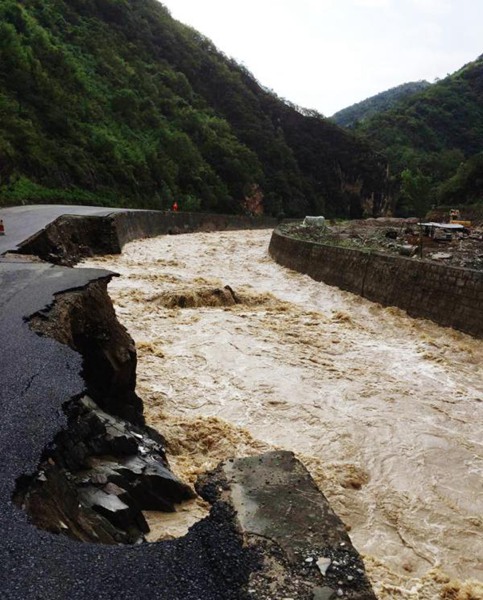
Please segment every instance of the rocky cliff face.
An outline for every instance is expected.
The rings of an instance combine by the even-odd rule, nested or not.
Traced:
[[[194,497],[194,491],[175,477],[169,468],[162,437],[144,424],[142,402],[135,393],[136,373],[136,351],[132,340],[123,326],[117,321],[112,303],[106,291],[108,279],[93,282],[81,290],[60,294],[49,309],[33,315],[29,325],[40,335],[47,335],[79,352],[83,358],[83,376],[86,383],[86,394],[67,402],[64,407],[69,426],[57,435],[51,446],[44,451],[37,473],[20,479],[15,501],[26,509],[33,523],[42,528],[57,533],[63,533],[78,540],[108,543],[133,543],[142,541],[148,527],[141,510],[175,511],[175,504]]]

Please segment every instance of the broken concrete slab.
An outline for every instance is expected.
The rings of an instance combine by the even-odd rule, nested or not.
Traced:
[[[24,478],[16,493],[16,502],[27,511],[33,523],[51,532],[62,533],[78,540],[117,544],[142,542],[149,529],[141,510],[175,511],[175,505],[194,498],[194,491],[170,471],[163,445],[149,436],[149,431],[107,413],[98,407],[91,398],[85,396],[71,402],[66,411],[69,416],[67,428],[57,435],[54,447],[45,452],[37,474]],[[101,525],[102,536],[95,531]],[[61,501],[67,497],[71,498],[70,502]],[[83,526],[72,524],[81,521]]]
[[[291,593],[298,599],[310,599],[322,596],[330,589],[334,597],[343,597],[355,600],[375,600],[375,596],[365,573],[363,562],[353,546],[343,523],[334,512],[306,469],[295,457],[292,452],[270,452],[264,455],[230,460],[224,463],[214,472],[201,478],[197,486],[198,492],[210,502],[222,502],[232,508],[241,531],[249,544],[258,548],[263,556],[264,567],[251,578],[250,583],[256,598],[264,598],[265,591],[277,586],[277,593],[273,597],[291,597]],[[326,564],[323,571],[317,564]]]

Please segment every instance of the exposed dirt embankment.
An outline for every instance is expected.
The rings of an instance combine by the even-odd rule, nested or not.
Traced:
[[[96,255],[121,253],[121,248],[116,231],[114,219],[110,217],[65,215],[58,218],[42,230],[24,242],[17,251],[21,254],[34,255],[48,262],[59,265],[72,266],[83,258]]]
[[[36,526],[57,533],[63,533],[78,540],[108,543],[135,543],[150,530],[141,511],[150,510],[173,512],[176,504],[195,497],[193,490],[174,476],[169,467],[162,437],[154,430],[145,426],[142,403],[135,392],[136,376],[136,353],[133,341],[123,326],[117,321],[104,279],[89,284],[86,288],[57,295],[54,305],[30,318],[30,326],[40,335],[47,335],[79,352],[83,358],[83,375],[86,385],[85,394],[66,403],[64,409],[68,417],[68,428],[57,435],[51,446],[45,449],[37,473],[20,479],[16,495],[16,502],[23,506]]]
[[[139,425],[144,425],[142,400],[135,394],[137,357],[134,342],[126,329],[118,321],[110,298],[107,292],[107,280],[91,282],[86,288],[57,295],[54,304],[45,310],[30,317],[30,327],[41,335],[47,335],[79,352],[83,358],[83,374],[88,393],[102,409]]]

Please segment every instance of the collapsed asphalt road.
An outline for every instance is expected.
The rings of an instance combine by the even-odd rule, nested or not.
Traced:
[[[0,209],[0,218],[4,221],[5,235],[0,236],[0,256],[6,252],[17,250],[19,245],[38,232],[43,229],[60,216],[67,214],[71,215],[94,216],[105,216],[115,212],[123,212],[122,209],[109,209],[97,207],[66,205],[27,205],[23,206],[4,208]]]
[[[0,323],[2,377],[0,435],[2,462],[0,476],[0,528],[2,539],[0,550],[0,586],[2,599],[45,598],[223,598],[238,597],[237,592],[247,574],[247,558],[223,514],[218,520],[202,523],[195,532],[178,541],[137,546],[109,546],[77,543],[65,537],[44,532],[29,524],[26,515],[12,501],[18,476],[35,472],[42,452],[67,423],[61,406],[69,399],[83,393],[85,384],[81,376],[82,358],[69,348],[46,337],[40,337],[30,330],[24,318],[52,303],[55,293],[85,286],[91,281],[108,276],[107,272],[91,270],[70,270],[43,264],[3,263],[0,267],[0,280],[2,315]],[[228,556],[232,574],[227,581],[217,575],[228,568],[223,558]],[[217,569],[213,568],[213,550],[216,554]]]
[[[20,481],[36,472],[41,461],[53,448],[57,434],[68,427],[65,404],[86,394],[85,358],[67,345],[33,331],[28,322],[30,317],[52,305],[59,297],[73,290],[83,291],[96,282],[107,282],[111,276],[110,272],[94,269],[72,269],[11,259],[0,263],[0,333],[1,337],[0,442],[2,461],[0,468],[0,594],[4,599],[106,599],[117,598],[220,600],[253,598],[290,597],[303,599],[341,597],[359,599],[374,598],[361,562],[342,525],[308,475],[289,453],[280,453],[224,467],[221,471],[204,478],[199,490],[213,505],[210,516],[192,527],[184,538],[155,544],[111,545],[76,542],[65,535],[56,535],[32,526],[27,514],[12,501]],[[282,515],[266,508],[277,506],[286,490],[288,495],[283,501],[291,509]],[[281,542],[284,538],[297,540],[295,551]],[[239,519],[237,514],[246,513],[246,504],[250,507],[250,519]],[[304,530],[308,522],[312,532]],[[304,494],[291,493],[302,489]]]

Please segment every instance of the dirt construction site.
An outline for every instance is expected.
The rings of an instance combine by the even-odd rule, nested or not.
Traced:
[[[339,222],[335,221],[326,221],[324,227],[313,225],[305,225],[300,221],[282,224],[281,228],[283,232],[298,238],[321,243],[369,251],[376,251],[435,261],[452,266],[478,270],[483,270],[483,220],[468,221],[461,225],[442,220],[440,215],[433,215],[437,220],[430,216],[420,224],[417,218],[379,218]]]

